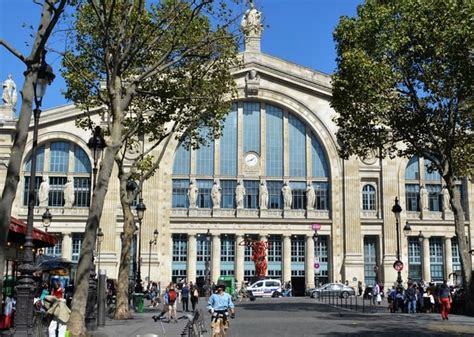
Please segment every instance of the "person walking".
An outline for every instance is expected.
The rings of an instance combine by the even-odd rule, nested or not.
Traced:
[[[408,313],[412,313],[415,314],[416,312],[417,297],[416,290],[416,284],[412,284],[405,292],[406,297],[408,302]]]
[[[379,298],[381,302],[380,292],[380,288],[378,283],[376,283],[373,285],[372,294],[372,303],[375,305],[377,301],[380,305]]]
[[[229,324],[228,317],[230,311],[230,318],[235,318],[235,309],[234,304],[230,295],[225,292],[226,285],[223,283],[218,283],[216,287],[216,293],[212,294],[209,299],[207,308],[212,316],[211,326],[212,330],[212,337],[222,336],[226,336],[229,329]]]
[[[195,285],[191,287],[191,304],[193,313],[196,309],[196,306],[199,300],[199,293],[198,289],[196,285]]]
[[[182,308],[183,312],[189,312],[189,306],[188,308],[189,301],[189,297],[190,289],[187,283],[184,283],[181,290],[181,294]]]
[[[450,289],[447,284],[447,280],[443,280],[443,283],[440,288],[439,294],[439,298],[441,310],[441,316],[443,320],[449,320],[448,315],[451,308],[452,297],[451,296]]]

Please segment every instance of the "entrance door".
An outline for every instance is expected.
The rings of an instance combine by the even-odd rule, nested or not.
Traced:
[[[292,292],[293,296],[304,296],[305,294],[305,277],[293,277],[291,278],[292,288]]]

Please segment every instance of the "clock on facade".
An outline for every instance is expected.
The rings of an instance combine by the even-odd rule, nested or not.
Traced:
[[[245,157],[245,164],[249,167],[253,167],[257,165],[258,163],[258,157],[256,153],[250,152],[251,153],[247,153]]]

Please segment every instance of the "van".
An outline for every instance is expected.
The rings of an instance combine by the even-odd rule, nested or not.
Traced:
[[[258,297],[272,297],[273,293],[277,291],[281,293],[282,291],[281,281],[276,279],[265,279],[257,281],[247,288],[247,290],[253,294],[253,296]]]

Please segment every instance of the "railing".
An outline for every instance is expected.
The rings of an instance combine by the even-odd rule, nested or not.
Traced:
[[[384,304],[374,304],[372,296],[367,297],[365,296],[351,296],[343,297],[339,294],[332,293],[328,294],[324,294],[323,296],[315,297],[318,302],[327,304],[336,307],[349,310],[365,313],[371,313],[376,312],[381,310],[380,308],[384,307]]]
[[[187,324],[186,325],[181,334],[181,337],[199,337],[203,336],[203,334],[207,333],[207,329],[205,325],[204,318],[204,316],[201,310],[194,311],[194,315],[185,315],[179,318],[187,318],[188,320]]]

